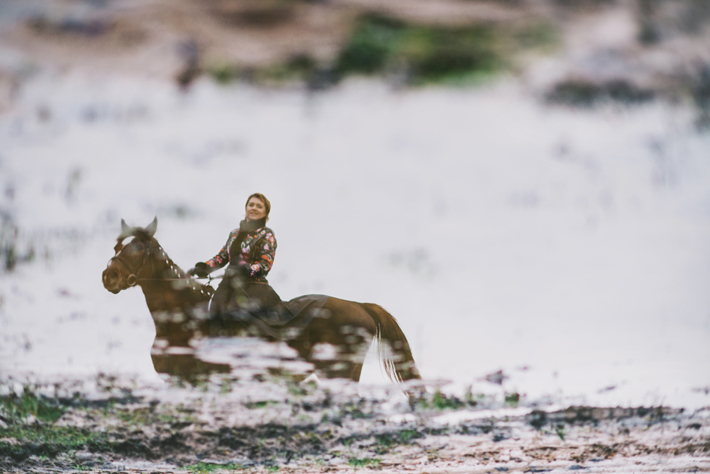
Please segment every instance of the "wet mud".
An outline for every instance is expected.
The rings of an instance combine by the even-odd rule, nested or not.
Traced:
[[[578,470],[594,472],[705,472],[710,471],[710,409],[688,411],[663,407],[628,408],[521,406],[483,396],[459,398],[436,391],[412,399],[390,390],[360,397],[352,385],[327,386],[279,381],[226,385],[224,379],[215,379],[197,387],[164,386],[151,392],[105,382],[94,393],[36,386],[6,391],[2,398],[0,438],[0,469],[4,472],[280,472],[353,472],[359,469],[387,472],[537,472]]]

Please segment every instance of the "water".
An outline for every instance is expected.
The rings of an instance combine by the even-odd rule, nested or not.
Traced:
[[[2,210],[18,230],[17,253],[33,259],[0,276],[0,370],[4,375],[47,377],[121,373],[156,382],[149,353],[155,331],[142,295],[136,288],[113,296],[101,286],[100,274],[111,256],[121,217],[140,227],[159,216],[158,241],[183,269],[214,256],[243,215],[243,202],[251,192],[263,192],[273,203],[270,224],[280,243],[270,281],[284,300],[312,292],[380,304],[396,317],[412,345],[422,375],[452,393],[520,393],[526,403],[538,400],[564,405],[701,407],[708,405],[710,381],[710,247],[710,138],[693,129],[694,110],[660,101],[630,109],[607,106],[584,112],[543,106],[519,84],[503,81],[495,86],[464,90],[433,89],[393,91],[381,83],[353,80],[332,91],[312,96],[300,90],[262,90],[243,85],[221,87],[203,80],[186,96],[161,81],[44,73],[26,85],[16,106],[0,118]],[[363,373],[364,384],[386,383],[371,351]],[[486,382],[486,375],[503,370],[502,385]]]

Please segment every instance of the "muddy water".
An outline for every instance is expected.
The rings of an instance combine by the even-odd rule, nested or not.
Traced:
[[[481,89],[394,91],[379,83],[353,81],[336,90],[313,96],[298,90],[264,91],[241,85],[223,88],[205,80],[185,96],[163,82],[44,74],[27,83],[15,108],[2,116],[5,229],[21,262],[13,272],[2,274],[2,368],[4,373],[94,373],[101,371],[154,375],[148,353],[154,328],[141,293],[134,288],[112,296],[99,282],[122,216],[132,225],[147,225],[157,214],[160,224],[156,236],[173,260],[185,268],[214,255],[241,216],[241,198],[258,188],[275,203],[270,224],[279,239],[278,258],[269,279],[284,299],[314,292],[381,304],[396,317],[410,341],[424,378],[453,381],[446,389],[461,395],[469,385],[484,393],[518,392],[531,400],[546,399],[561,403],[698,406],[707,405],[710,302],[703,291],[708,281],[708,137],[693,128],[694,110],[660,101],[630,109],[611,106],[582,111],[546,107],[519,85],[506,83]],[[371,355],[363,379],[378,383],[384,380]],[[502,370],[501,385],[486,382],[486,375]]]
[[[259,472],[275,468],[302,472],[404,466],[424,472],[550,469],[582,469],[621,473],[634,461],[634,469],[706,469],[710,365],[710,301],[707,297],[710,222],[708,213],[709,137],[694,130],[692,108],[660,102],[629,109],[609,105],[585,111],[545,107],[521,85],[507,83],[471,90],[394,91],[379,83],[353,81],[336,90],[313,96],[299,90],[265,91],[238,84],[227,88],[202,81],[186,96],[163,82],[57,74],[38,76],[24,86],[17,106],[1,117],[4,235],[19,257],[15,269],[0,276],[0,368],[7,401],[30,381],[62,412],[57,425],[68,443],[42,447],[26,432],[6,432],[4,468],[138,470],[212,469],[244,467]],[[371,350],[360,387],[320,379],[304,386],[275,375],[308,370],[283,347],[261,350],[243,340],[218,340],[197,352],[206,362],[231,364],[233,373],[195,384],[158,377],[149,358],[155,329],[141,292],[134,288],[115,295],[105,291],[100,280],[123,219],[143,227],[158,215],[157,238],[171,258],[185,269],[214,255],[241,217],[242,201],[252,191],[264,192],[274,204],[270,223],[280,243],[270,281],[284,300],[313,292],[380,304],[396,317],[409,340],[429,393],[412,402],[387,382]],[[665,410],[563,418],[558,413],[571,405],[636,408],[672,407]],[[3,414],[4,429],[48,425],[35,407],[12,419]],[[99,437],[77,441],[66,433],[76,429]],[[535,409],[550,413],[537,427]]]

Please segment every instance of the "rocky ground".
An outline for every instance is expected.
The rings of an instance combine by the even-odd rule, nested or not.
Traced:
[[[83,471],[106,472],[353,472],[359,469],[387,472],[538,472],[579,470],[593,472],[710,472],[710,411],[706,408],[691,413],[664,407],[638,408],[604,408],[519,405],[514,395],[502,400],[488,396],[467,394],[460,398],[438,392],[408,400],[395,392],[358,396],[351,387],[282,383],[273,381],[241,383],[234,391],[222,380],[189,389],[177,386],[135,390],[108,377],[99,380],[92,396],[70,387],[29,387],[9,392],[11,385],[4,385],[0,434],[0,469],[7,472],[62,472]]]

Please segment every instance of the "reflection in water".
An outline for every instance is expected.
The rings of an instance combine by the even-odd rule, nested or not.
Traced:
[[[232,176],[244,167],[263,169],[284,205],[279,225],[291,249],[312,249],[314,234],[330,233],[317,243],[318,253],[285,251],[273,281],[288,299],[302,294],[324,292],[353,300],[382,302],[397,317],[412,346],[422,376],[453,380],[446,393],[463,393],[470,383],[475,389],[526,394],[529,399],[604,406],[668,403],[673,406],[698,407],[707,405],[707,302],[700,290],[710,268],[702,265],[707,233],[707,137],[689,129],[690,110],[657,102],[619,113],[608,108],[584,113],[540,105],[526,91],[512,85],[467,91],[432,90],[399,94],[387,92],[380,83],[351,84],[318,98],[312,111],[300,92],[226,88],[201,83],[193,99],[182,104],[160,83],[108,80],[86,98],[88,80],[75,76],[61,81],[61,92],[41,78],[26,84],[28,95],[1,126],[12,148],[3,163],[12,222],[21,234],[6,247],[21,259],[35,249],[35,263],[22,263],[2,280],[0,371],[5,374],[40,370],[43,374],[136,371],[151,377],[155,372],[148,355],[156,333],[138,289],[117,297],[96,284],[118,230],[104,234],[106,223],[117,225],[120,213],[162,216],[160,241],[177,261],[192,262],[207,233],[219,236],[219,218],[232,210],[209,190],[243,188]],[[152,114],[129,128],[136,139],[114,146],[126,131],[124,121],[108,119],[99,128],[71,115],[73,109],[104,104],[117,111],[136,103]],[[72,125],[60,131],[47,124],[14,137],[9,129],[40,99]],[[248,153],[199,158],[228,139],[241,141]],[[315,220],[305,232],[300,212],[304,202],[318,202],[314,213],[332,218]],[[62,196],[80,167],[82,182],[71,203]],[[510,377],[500,385],[487,383],[482,376],[501,370]],[[365,363],[360,381],[382,379],[378,369]],[[188,194],[174,183],[191,183],[194,176],[206,185]],[[385,202],[398,212],[371,212]],[[342,161],[334,161],[330,144],[337,145]],[[127,182],[134,183],[135,194],[124,192]],[[313,351],[329,357],[327,345]],[[660,188],[656,176],[670,178]],[[80,143],[96,144],[88,152]],[[349,172],[332,173],[336,165]],[[91,151],[107,156],[97,161]]]
[[[135,286],[141,286],[156,327],[156,337],[150,354],[157,372],[180,377],[189,382],[212,373],[229,373],[236,365],[235,360],[245,357],[255,346],[203,343],[207,340],[241,337],[254,337],[276,344],[270,356],[277,368],[270,368],[269,373],[289,374],[302,379],[312,370],[326,378],[341,378],[359,381],[365,356],[374,338],[381,342],[379,356],[390,379],[399,382],[420,378],[406,337],[394,318],[377,304],[351,302],[321,295],[309,295],[296,298],[285,304],[294,317],[283,326],[270,325],[268,320],[244,311],[230,311],[216,316],[208,313],[207,306],[214,291],[210,286],[201,284],[188,276],[173,262],[153,237],[157,229],[157,218],[146,228],[130,227],[123,222],[115,252],[102,276],[104,287],[113,293]],[[298,357],[309,364],[308,370],[284,368],[284,361],[294,361]],[[122,242],[129,237],[134,237],[125,247]],[[291,351],[282,351],[283,342]],[[217,347],[221,349],[217,354],[210,350]]]

